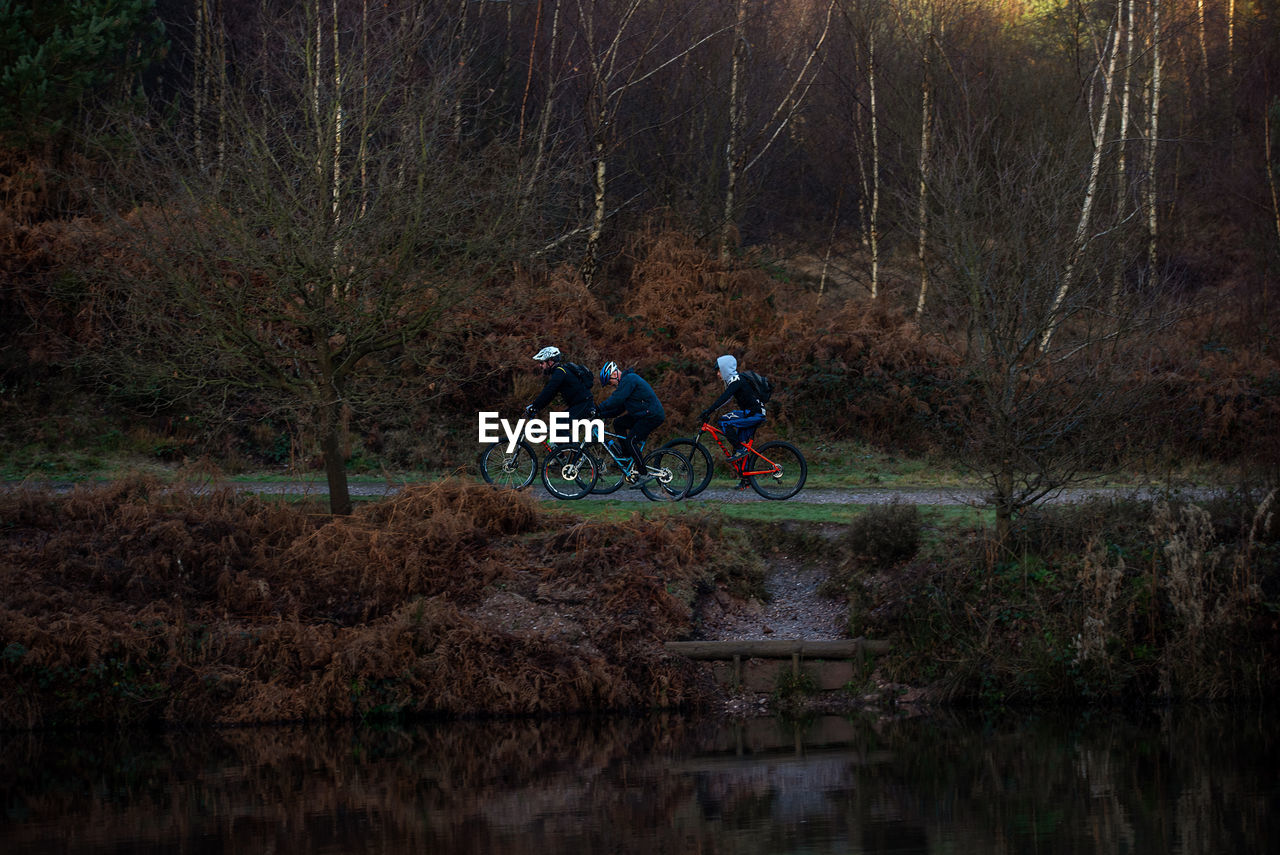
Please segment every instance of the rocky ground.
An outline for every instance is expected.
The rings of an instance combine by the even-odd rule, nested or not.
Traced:
[[[848,606],[843,597],[827,597],[822,591],[829,569],[787,554],[774,554],[766,559],[765,587],[768,594],[767,600],[734,598],[722,591],[704,599],[698,611],[699,637],[706,640],[832,640],[848,638]],[[806,697],[788,699],[787,703],[790,714],[820,713],[847,714],[855,711],[894,712],[919,712],[920,692],[878,683],[864,695],[852,696],[845,692],[819,692]],[[780,700],[771,694],[726,691],[719,703],[718,713],[735,718],[778,714]]]
[[[801,561],[789,556],[775,556],[767,560],[765,586],[770,598],[765,602],[755,599],[745,601],[732,599],[722,592],[704,602],[700,615],[703,637],[708,640],[826,640],[847,638],[847,604],[842,600],[823,596],[819,589],[827,577],[826,569],[805,566]]]

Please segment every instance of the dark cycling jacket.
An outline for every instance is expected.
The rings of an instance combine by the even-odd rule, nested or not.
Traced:
[[[597,411],[602,417],[610,418],[620,414],[624,411],[636,417],[652,416],[665,421],[665,413],[652,387],[630,368],[622,373],[617,387],[611,395],[597,407]]]
[[[561,396],[571,417],[578,418],[585,416],[594,403],[590,390],[584,387],[580,381],[562,364],[557,364],[553,369],[541,392],[530,406],[536,413],[548,405],[557,394]]]
[[[755,414],[764,414],[764,407],[759,401],[751,384],[740,377],[736,377],[733,381],[728,384],[722,393],[707,409],[712,411],[716,410],[732,397],[736,400],[739,409]]]

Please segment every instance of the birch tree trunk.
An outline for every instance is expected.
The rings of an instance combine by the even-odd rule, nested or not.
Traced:
[[[1125,37],[1125,58],[1123,76],[1121,83],[1119,140],[1116,174],[1115,201],[1116,226],[1125,218],[1126,201],[1129,197],[1129,189],[1130,183],[1126,172],[1129,141],[1131,82],[1134,57],[1133,53],[1135,34],[1134,18],[1136,0],[1127,0],[1127,29]],[[1112,294],[1112,309],[1118,304],[1122,285],[1122,269],[1118,265],[1114,276]]]
[[[820,302],[824,293],[839,222],[841,204],[843,199],[844,187],[840,187],[832,216],[832,223],[829,231],[827,245],[824,255],[819,278],[818,301]]]
[[[194,38],[192,107],[193,117],[193,143],[197,161],[202,171],[207,169],[205,150],[203,125],[206,99],[205,84],[208,75],[206,47],[209,27],[208,20],[208,6],[206,0],[197,0]]]
[[[879,268],[879,221],[880,183],[879,122],[877,99],[876,46],[876,24],[869,20],[866,25],[867,41],[867,119],[870,154],[869,167],[862,145],[864,111],[855,104],[853,120],[855,146],[857,150],[856,160],[861,197],[858,206],[862,243],[869,255],[869,292],[873,300],[878,298]]]
[[[458,0],[458,15],[456,47],[458,53],[457,62],[460,69],[466,66],[468,59],[469,20],[468,11],[472,0]],[[455,144],[461,141],[463,126],[463,93],[466,87],[459,87],[454,100],[453,119],[453,132]]]
[[[1234,69],[1234,25],[1236,4],[1236,0],[1228,0],[1227,19],[1227,65],[1226,72],[1229,80],[1233,77]]]
[[[921,88],[921,129],[918,172],[918,190],[917,213],[918,226],[917,245],[917,257],[920,279],[919,291],[915,314],[917,321],[921,318],[924,310],[929,284],[928,269],[926,255],[928,232],[928,204],[930,150],[932,142],[932,87],[929,42],[926,38],[922,55],[923,74]]]
[[[1147,215],[1148,245],[1147,259],[1148,269],[1154,272],[1157,264],[1158,214],[1157,201],[1157,162],[1159,131],[1159,110],[1161,93],[1163,52],[1160,7],[1161,0],[1151,0],[1152,20],[1151,29],[1152,63],[1151,81],[1147,98],[1146,181],[1145,206]]]
[[[202,169],[220,171],[225,160],[226,146],[225,94],[226,90],[226,38],[221,0],[199,0],[196,4],[196,19],[194,37],[192,101],[194,149]],[[213,141],[207,140],[207,132],[211,126],[214,130]],[[211,144],[214,152],[211,164],[209,149]],[[209,111],[216,111],[214,118],[209,117]]]
[[[359,147],[357,158],[360,197],[359,216],[363,217],[367,214],[370,188],[368,170],[369,150],[368,146],[369,126],[369,108],[368,99],[370,86],[368,58],[370,54],[368,40],[369,25],[368,0],[362,0],[361,9],[361,72],[359,126]]]
[[[552,118],[556,101],[556,92],[559,85],[559,78],[555,70],[559,61],[561,0],[553,0],[553,6],[549,40],[546,51],[546,63],[547,70],[541,108],[537,123],[532,155],[522,184],[531,195],[542,173],[548,146]],[[523,150],[524,144],[524,129],[528,91],[532,82],[537,43],[536,33],[531,41],[528,73],[524,98],[521,104],[518,146]],[[540,0],[537,15],[540,23],[543,5]],[[540,32],[540,26],[535,23],[535,30]]]
[[[586,250],[580,268],[580,274],[586,287],[592,286],[598,268],[599,248],[602,238],[607,209],[607,144],[602,136],[595,141],[593,148],[592,214],[587,236]]]
[[[615,135],[614,124],[627,93],[707,42],[724,30],[701,35],[680,32],[677,25],[665,31],[664,7],[654,8],[644,0],[628,0],[617,10],[583,0],[576,0],[577,21],[584,55],[580,59],[588,78],[584,116],[590,143],[591,207],[585,228],[586,236],[586,245],[579,269],[583,281],[589,286],[593,282],[599,259],[599,249],[608,215],[607,200],[608,159]],[[617,11],[616,17],[609,22],[610,32],[603,39],[597,28],[596,11]],[[632,25],[641,11],[653,11],[657,17],[649,22],[650,29],[637,36]],[[665,49],[668,53],[655,59],[655,55]],[[568,238],[564,235],[552,244],[557,244]],[[648,60],[655,60],[651,66],[644,67]],[[634,48],[635,54],[623,53]]]
[[[836,5],[836,0],[829,1],[821,31],[812,47],[806,50],[805,58],[786,92],[779,100],[768,120],[762,124],[754,136],[762,141],[749,156],[747,151],[743,101],[745,96],[739,79],[735,87],[736,103],[730,105],[731,145],[735,152],[726,152],[728,167],[721,239],[720,258],[726,261],[728,254],[728,239],[736,223],[736,197],[738,184],[743,175],[750,171],[768,151],[779,135],[788,127],[805,100],[813,79],[811,71],[830,30],[831,21]],[[733,65],[735,78],[740,78],[743,72],[739,49],[745,51],[745,35],[735,42]],[[745,30],[747,0],[739,0],[738,17],[734,27],[735,39]],[[736,121],[739,130],[731,131]]]
[[[1273,100],[1270,105],[1264,107],[1263,121],[1264,135],[1264,167],[1267,175],[1272,205],[1272,212],[1277,238],[1277,245],[1280,246],[1280,196],[1277,192],[1277,187],[1275,178],[1276,168],[1272,158],[1272,147],[1271,130],[1273,122],[1273,117],[1280,117],[1280,100]]]
[[[1196,0],[1197,33],[1200,52],[1200,57],[1202,88],[1203,95],[1207,104],[1210,97],[1210,84],[1206,28],[1205,0]]]
[[[732,231],[736,220],[735,215],[736,193],[739,173],[743,130],[743,110],[741,91],[741,76],[747,48],[746,38],[747,0],[738,0],[733,35],[734,40],[731,61],[728,112],[728,138],[725,150],[726,184],[719,241],[719,259],[722,265],[728,263]]]
[[[1103,92],[1099,105],[1096,123],[1092,135],[1093,152],[1087,186],[1074,238],[1071,257],[1062,275],[1062,279],[1049,310],[1049,316],[1040,344],[1041,353],[1047,350],[1057,326],[1056,317],[1072,285],[1076,266],[1089,240],[1089,231],[1106,141],[1106,134],[1123,23],[1119,2],[1109,44],[1103,56],[1099,57],[1099,67],[1105,61],[1107,66],[1103,78]]]
[[[338,0],[332,0],[332,29],[331,33],[333,66],[331,82],[334,100],[331,138],[332,154],[331,212],[333,229],[335,236],[341,224],[342,166],[342,152],[344,113],[343,102],[343,85],[339,36],[338,13]],[[335,241],[334,250],[334,260],[336,265],[340,248]]]
[[[878,132],[878,119],[876,93],[876,71],[875,34],[873,26],[868,35],[868,73],[870,130],[872,154],[871,201],[869,239],[870,243],[870,292],[873,300],[878,297],[879,248],[878,243],[879,232],[878,221],[880,194],[880,158]]]

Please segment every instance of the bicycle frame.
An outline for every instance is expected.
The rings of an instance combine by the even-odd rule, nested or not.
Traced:
[[[743,478],[755,475],[771,475],[778,471],[779,467],[776,463],[757,451],[754,446],[754,436],[741,445],[748,452],[747,456],[736,462],[729,462],[728,458],[732,455],[732,445],[722,430],[708,422],[703,422],[694,440],[695,444],[699,444],[703,433],[709,432],[721,450],[730,467]],[[753,467],[759,464],[760,460],[768,468],[748,468],[748,461]]]
[[[492,484],[498,483],[493,476],[498,473],[498,469],[488,470],[486,462],[491,456],[495,463],[501,460],[501,473],[515,473],[523,471],[516,462],[521,458],[521,449],[532,458],[528,476],[522,480],[510,480],[504,474],[502,486],[523,487],[532,484],[547,457],[561,448],[548,437],[544,437],[538,440],[530,440],[526,432],[522,430],[513,449],[509,452],[504,448],[506,440],[500,439],[485,447],[481,454],[480,460],[481,474],[485,481]],[[566,443],[570,447],[582,447],[576,443]]]
[[[630,455],[620,456],[616,450],[626,450],[622,448],[615,450],[615,446],[620,446],[626,440],[623,435],[606,430],[600,444],[624,473],[631,473],[634,461]],[[644,449],[645,441],[640,441],[639,446],[642,453]],[[610,441],[617,440],[617,442]]]

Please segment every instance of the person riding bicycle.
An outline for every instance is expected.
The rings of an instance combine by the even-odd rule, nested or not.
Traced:
[[[717,409],[733,397],[738,408],[725,413],[718,419],[718,425],[730,442],[733,450],[727,461],[733,465],[749,454],[743,445],[753,436],[757,429],[766,419],[766,410],[751,383],[739,376],[736,358],[731,355],[722,355],[717,360],[717,366],[726,387],[714,402],[700,413],[700,421],[706,424]],[[738,485],[740,490],[750,486],[746,478],[741,478]]]
[[[606,418],[614,418],[614,427],[625,439],[634,464],[626,479],[630,485],[636,486],[641,482],[642,464],[641,446],[650,434],[665,421],[665,412],[651,385],[631,369],[621,370],[616,362],[610,361],[604,364],[599,373],[601,386],[617,386],[611,395],[597,406],[597,413]]]
[[[586,419],[595,415],[594,399],[592,395],[589,370],[578,367],[586,375],[585,379],[564,359],[561,351],[552,345],[541,349],[533,356],[534,361],[542,363],[542,372],[547,378],[542,390],[532,403],[525,408],[526,415],[533,416],[550,403],[558,393],[562,399],[572,420]]]

